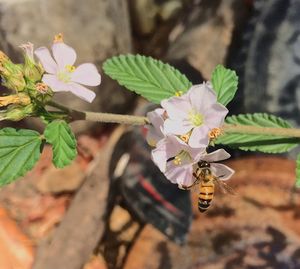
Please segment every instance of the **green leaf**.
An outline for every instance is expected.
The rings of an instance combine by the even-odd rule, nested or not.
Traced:
[[[185,75],[181,74],[178,70],[171,66],[153,58],[139,55],[122,55],[120,56],[113,57],[105,62],[103,66],[104,72],[113,79],[117,80],[120,85],[124,86],[128,89],[137,93],[155,103],[160,103],[161,100],[174,96],[179,93],[185,93],[192,85]]]
[[[73,161],[77,154],[76,144],[76,140],[74,135],[69,125],[65,121],[61,120],[56,120],[48,124],[44,132],[44,135],[48,143],[52,144],[53,150],[53,164],[58,168],[62,168],[68,165]]]
[[[11,128],[4,128],[0,130],[0,186],[10,183],[19,177],[23,176],[27,172],[33,168],[35,164],[38,160],[40,156],[42,139],[40,134],[35,131],[23,129],[18,130]]]
[[[296,162],[296,187],[298,187],[299,189],[300,185],[300,154],[298,154]]]
[[[237,90],[238,82],[238,76],[237,76],[235,71],[228,69],[221,65],[217,65],[217,66],[213,72],[211,81],[213,86],[213,88],[217,94],[217,98],[219,103],[223,104],[225,106],[233,99]]]
[[[218,144],[228,145],[233,148],[238,148],[242,150],[249,151],[258,151],[266,153],[280,153],[287,152],[294,148],[300,143],[300,139],[296,138],[291,138],[287,137],[277,136],[249,134],[231,133],[226,133],[218,138],[216,142]],[[241,114],[236,116],[226,117],[226,123],[229,124],[238,125],[257,126],[264,127],[287,128],[291,128],[291,125],[286,121],[278,117],[264,113],[255,113],[253,114]]]

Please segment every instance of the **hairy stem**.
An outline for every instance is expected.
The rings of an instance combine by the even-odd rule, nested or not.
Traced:
[[[80,111],[74,110],[57,103],[53,101],[51,101],[46,104],[52,107],[56,108],[68,114],[72,119],[71,121],[84,120],[96,122],[115,123],[123,124],[136,125],[142,125],[149,124],[149,120],[145,117],[138,116],[126,115],[107,113],[94,112],[84,111]]]
[[[222,128],[222,129],[225,133],[229,133],[250,134],[260,134],[272,136],[278,136],[289,137],[300,138],[300,129],[288,128],[283,128],[263,127],[252,126],[238,125],[233,125],[225,124]]]
[[[106,113],[91,112],[85,111],[79,111],[73,110],[51,101],[48,105],[59,109],[71,116],[72,121],[80,120],[84,120],[96,122],[116,123],[134,125],[144,125],[150,123],[147,117],[135,116],[129,115],[125,115]],[[252,134],[260,134],[272,136],[292,137],[296,138],[300,138],[300,129],[288,128],[259,127],[255,126],[236,125],[224,124],[221,129],[226,133]]]
[[[85,120],[97,122],[107,122],[124,124],[135,125],[142,125],[149,124],[149,120],[145,117],[137,116],[125,115],[106,113],[87,112],[83,112],[85,115]]]
[[[72,110],[67,107],[64,106],[53,101],[50,101],[46,104],[52,107],[56,108],[64,112],[70,113]]]

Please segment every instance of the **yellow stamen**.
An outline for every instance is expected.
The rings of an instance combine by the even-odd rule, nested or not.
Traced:
[[[188,162],[191,160],[191,156],[190,155],[187,151],[183,150],[179,152],[174,158],[173,163],[176,165],[181,165],[183,161],[185,162],[189,161]]]
[[[180,97],[183,93],[183,91],[179,91],[181,90],[175,92],[175,96]]]
[[[183,135],[180,135],[179,138],[186,143],[188,143],[190,137],[192,132],[192,130],[187,133]]]
[[[221,135],[222,133],[221,129],[219,128],[213,128],[209,133],[208,135],[210,139],[215,139]]]
[[[189,119],[191,123],[195,126],[201,126],[203,124],[204,120],[204,119],[203,115],[199,113],[194,109],[189,112]]]
[[[63,41],[63,34],[61,33],[58,34],[54,36],[54,41],[52,42],[57,43],[62,43]]]
[[[67,71],[71,73],[75,71],[76,67],[72,65],[66,65],[65,68]]]
[[[181,165],[182,162],[180,156],[176,156],[174,160],[173,161],[174,164],[177,165]]]

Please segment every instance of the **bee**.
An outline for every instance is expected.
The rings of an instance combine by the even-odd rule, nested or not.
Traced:
[[[197,163],[197,167],[198,166],[193,174],[195,180],[192,185],[188,186],[180,186],[187,191],[195,186],[199,185],[198,204],[198,208],[201,213],[205,212],[210,206],[212,202],[214,196],[215,188],[215,183],[219,186],[224,193],[235,194],[234,190],[225,183],[219,179],[221,177],[217,177],[213,174],[209,163],[205,161],[201,161]]]

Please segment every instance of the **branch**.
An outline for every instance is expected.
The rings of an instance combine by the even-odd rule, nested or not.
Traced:
[[[55,107],[65,112],[70,115],[73,121],[81,120],[85,120],[95,122],[99,122],[114,123],[134,125],[143,125],[150,124],[148,117],[116,114],[92,112],[86,111],[78,111],[70,109],[54,102],[49,102],[48,105]],[[300,138],[300,129],[290,128],[283,128],[263,127],[240,125],[235,125],[225,124],[220,128],[226,133],[254,134],[260,134],[272,136],[278,136],[289,137]]]
[[[223,125],[222,129],[225,133],[229,133],[250,134],[260,134],[272,136],[278,136],[289,137],[300,138],[300,129],[288,128],[283,128],[263,127],[250,126],[240,125],[230,125],[227,124]]]

